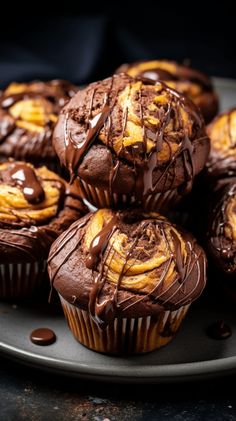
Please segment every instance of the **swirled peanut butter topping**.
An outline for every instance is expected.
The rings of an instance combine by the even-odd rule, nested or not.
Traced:
[[[178,231],[169,224],[159,215],[155,213],[146,215],[151,219],[146,221],[141,231],[139,226],[131,236],[121,230],[114,220],[113,232],[109,231],[110,237],[106,244],[106,250],[110,250],[104,257],[104,272],[106,275],[106,280],[130,291],[140,291],[144,293],[152,293],[163,275],[163,268],[169,261],[162,283],[164,289],[168,287],[179,275],[175,262],[173,258],[175,251],[175,241],[179,242],[179,253],[180,251],[183,267],[187,259],[187,254],[185,244]],[[109,225],[113,216],[111,211],[107,210],[100,210],[90,220],[88,224],[84,240],[85,247],[90,256],[96,249],[102,230]],[[165,234],[155,226],[155,218],[157,218],[165,230]],[[94,262],[95,267],[97,262]]]
[[[121,127],[111,135],[104,126],[99,133],[99,139],[105,144],[110,144],[118,156],[139,161],[141,155],[145,153],[150,154],[157,148],[157,159],[164,162],[169,161],[179,147],[180,139],[185,133],[187,137],[192,137],[193,123],[191,117],[185,108],[171,92],[161,85],[143,85],[142,81],[138,81],[134,80],[123,89],[117,96],[117,104],[124,116]],[[161,139],[157,136],[161,132]]]
[[[9,161],[0,165],[0,222],[27,223],[40,224],[56,216],[60,202],[61,195],[63,191],[63,186],[59,177],[45,167],[34,169],[33,165],[20,162]]]
[[[236,157],[236,108],[233,109],[228,111],[221,114],[209,125],[207,129],[211,142],[211,149],[210,158],[214,159],[214,155],[219,155],[219,160],[223,158],[232,157]]]

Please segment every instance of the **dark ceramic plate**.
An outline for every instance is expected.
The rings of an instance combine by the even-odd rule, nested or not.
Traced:
[[[45,370],[73,376],[116,382],[149,382],[194,380],[200,378],[236,372],[236,320],[234,306],[226,299],[222,299],[221,292],[217,298],[216,290],[211,287],[207,294],[192,306],[181,329],[171,344],[164,348],[146,355],[126,358],[107,356],[90,351],[75,341],[67,327],[59,307],[41,305],[36,303],[29,305],[18,304],[18,306],[0,303],[0,352],[4,355],[23,363]],[[236,81],[214,79],[221,99],[221,108],[224,109],[236,105]],[[29,339],[31,331],[40,327],[47,327],[53,329],[57,337],[57,341],[50,346],[42,347],[32,344]],[[206,327],[218,319],[222,319],[231,326],[233,334],[226,340],[212,340],[206,334]],[[215,279],[211,279],[212,284]]]

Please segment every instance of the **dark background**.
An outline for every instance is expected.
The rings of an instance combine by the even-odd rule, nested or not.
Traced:
[[[96,6],[85,1],[83,5],[77,7],[65,4],[65,10],[70,9],[70,14],[65,12],[64,16],[21,16],[1,19],[0,32],[0,82],[3,87],[12,80],[21,81],[35,79],[65,78],[75,83],[81,84],[108,76],[123,62],[131,62],[135,60],[161,58],[175,59],[181,62],[187,58],[193,66],[211,75],[236,78],[235,29],[235,7],[233,1],[226,0],[222,2],[196,1],[173,2],[166,0],[149,2],[144,0],[133,2],[115,2],[99,2]],[[39,8],[35,3],[35,12]]]

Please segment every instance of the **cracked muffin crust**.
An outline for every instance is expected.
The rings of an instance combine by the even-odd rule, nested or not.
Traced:
[[[138,77],[155,81],[162,80],[170,87],[188,96],[202,112],[205,122],[209,123],[218,112],[219,104],[218,97],[208,76],[203,73],[188,66],[185,66],[173,61],[163,60],[153,60],[151,61],[142,61],[129,64],[124,64],[117,69],[116,73],[124,72],[133,77]]]

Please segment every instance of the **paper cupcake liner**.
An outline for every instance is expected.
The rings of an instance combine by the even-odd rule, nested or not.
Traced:
[[[45,281],[46,270],[47,268],[47,261],[40,261],[42,262],[18,263],[0,264],[0,299],[7,300],[18,299],[22,299],[33,294]]]
[[[134,195],[119,194],[115,193],[112,194],[107,190],[97,188],[86,183],[82,179],[78,179],[80,192],[83,198],[87,200],[93,205],[98,208],[114,208],[134,206],[136,199]],[[176,205],[180,200],[181,197],[178,192],[176,188],[165,192],[157,193],[152,195],[148,195],[145,200],[142,204],[143,209],[147,211],[164,211],[172,206]]]
[[[104,329],[102,329],[96,324],[87,311],[82,310],[68,302],[60,296],[62,307],[69,326],[75,338],[83,345],[95,351],[112,354],[137,354],[149,352],[165,345],[171,340],[179,328],[187,312],[190,305],[186,305],[175,311],[164,311],[154,320],[151,316],[147,317],[133,318],[117,318]]]

